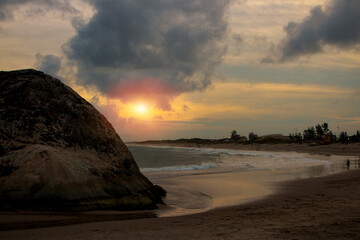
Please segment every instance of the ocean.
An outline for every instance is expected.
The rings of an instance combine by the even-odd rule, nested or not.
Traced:
[[[128,147],[133,154],[136,161],[143,173],[160,172],[189,172],[189,174],[193,174],[202,170],[213,170],[218,171],[235,170],[239,171],[281,169],[292,169],[317,166],[330,166],[340,162],[335,160],[343,160],[347,157],[336,157],[302,154],[290,152],[267,152],[255,151],[233,150],[221,149],[199,148],[172,147],[160,146],[128,145]]]
[[[292,152],[275,152],[218,149],[157,146],[128,145],[142,173],[150,179],[154,184],[158,184],[168,191],[165,201],[168,207],[157,212],[158,216],[174,216],[197,213],[217,208],[240,204],[260,199],[276,192],[276,183],[297,179],[322,176],[347,170],[345,163],[347,159],[357,162],[356,157],[338,156],[330,156],[303,154]]]

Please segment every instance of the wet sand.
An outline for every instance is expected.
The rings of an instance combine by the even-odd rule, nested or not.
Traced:
[[[360,170],[352,170],[337,174],[318,178],[314,178],[292,181],[278,185],[278,192],[262,200],[238,206],[214,210],[199,214],[167,218],[155,218],[119,221],[96,222],[45,228],[22,229],[8,231],[0,230],[0,239],[153,239],[281,239],[360,239]]]
[[[0,239],[360,239],[360,170],[349,170],[338,174],[322,177],[311,178],[273,184],[274,192],[266,198],[241,205],[216,209],[198,214],[174,217],[154,218],[153,214],[148,212],[120,214],[116,213],[95,212],[91,214],[51,214],[45,213],[40,215],[33,213],[0,213]],[[360,148],[354,148],[353,152],[359,153]],[[343,154],[358,156],[358,154]]]

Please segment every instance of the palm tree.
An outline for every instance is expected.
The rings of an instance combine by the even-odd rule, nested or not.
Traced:
[[[240,135],[236,132],[238,131],[234,130],[231,132],[231,137],[229,138],[233,141],[241,140],[240,139]]]

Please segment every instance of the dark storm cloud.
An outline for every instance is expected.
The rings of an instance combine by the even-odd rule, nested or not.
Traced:
[[[75,8],[71,6],[70,1],[66,0],[1,0],[0,3],[0,21],[4,21],[12,18],[13,17],[13,13],[19,6],[24,5],[32,5],[32,13],[29,14],[39,14],[44,12],[45,11],[59,11],[65,13],[76,13],[78,12]]]
[[[356,45],[360,43],[360,0],[333,0],[329,6],[325,8],[318,6],[312,9],[309,16],[307,17],[300,23],[289,22],[287,26],[284,29],[287,36],[273,53],[276,53],[272,56],[268,56],[262,60],[265,62],[283,62],[297,58],[305,55],[309,55],[322,52],[325,45],[332,45],[341,48],[348,48]]]
[[[78,76],[84,85],[95,85],[102,91],[106,93],[115,85],[119,85],[132,79],[139,79],[148,77],[160,79],[180,92],[205,89],[210,83],[214,70],[219,64],[226,48],[223,42],[223,38],[227,31],[227,24],[225,13],[230,1],[231,0],[98,0],[89,0],[97,11],[88,24],[77,28],[77,34],[63,48],[67,57],[78,65]]]
[[[36,66],[37,69],[53,76],[58,77],[57,75],[61,67],[61,58],[54,55],[46,55],[44,56],[39,53],[37,53],[36,56],[35,55],[37,61]]]

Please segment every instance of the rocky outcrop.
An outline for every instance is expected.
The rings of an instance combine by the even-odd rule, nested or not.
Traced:
[[[9,72],[0,72],[0,209],[64,210],[121,209],[134,209],[155,208],[157,203],[161,203],[165,192],[161,187],[153,185],[146,177],[142,175],[130,152],[105,117],[101,114],[90,104],[69,87],[65,85],[59,80],[36,70],[21,70]]]

